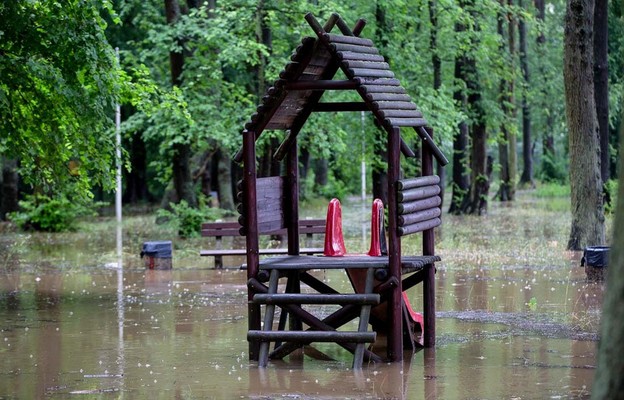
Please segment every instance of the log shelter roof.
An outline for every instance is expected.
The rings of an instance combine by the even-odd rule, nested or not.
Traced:
[[[246,124],[243,133],[254,132],[257,138],[264,130],[287,130],[286,138],[276,153],[276,159],[282,159],[302,127],[312,112],[337,111],[371,111],[381,128],[389,132],[395,127],[412,127],[431,151],[441,165],[449,163],[425,129],[428,123],[371,40],[359,36],[366,23],[361,18],[351,30],[338,14],[333,14],[324,26],[320,25],[312,14],[307,14],[305,18],[318,37],[304,37],[275,82],[268,90],[257,110]],[[319,102],[325,90],[355,90],[360,96],[363,102],[343,102],[337,103]],[[410,158],[415,153],[401,140],[401,152]],[[333,80],[338,70],[342,70],[347,80]],[[340,34],[330,33],[336,25],[339,29]],[[240,162],[242,156],[242,150],[234,158]]]

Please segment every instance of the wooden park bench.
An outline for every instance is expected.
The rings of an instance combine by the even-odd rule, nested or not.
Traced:
[[[214,248],[199,251],[201,256],[209,256],[214,257],[215,268],[219,269],[223,268],[223,256],[242,256],[246,255],[246,248],[224,248],[223,237],[242,237],[241,232],[241,225],[235,221],[233,222],[219,222],[203,223],[201,233],[202,237],[215,237],[215,244]],[[305,219],[299,221],[299,235],[306,235],[306,245],[310,246],[314,234],[325,234],[325,219]],[[260,255],[287,255],[289,250],[285,247],[279,247],[277,248],[262,248],[258,250]],[[305,247],[300,249],[301,254],[311,255],[323,253],[323,247]],[[262,233],[265,235],[276,236],[283,236],[287,235],[287,229],[283,228],[275,231]]]

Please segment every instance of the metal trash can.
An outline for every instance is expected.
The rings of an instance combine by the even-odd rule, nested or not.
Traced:
[[[581,261],[581,266],[585,268],[586,276],[589,281],[601,281],[605,279],[608,264],[609,250],[609,246],[594,246],[592,247],[587,247],[584,251]]]
[[[164,270],[172,269],[172,241],[153,241],[151,242],[144,242],[142,250],[140,254],[141,258],[144,258],[145,268],[149,269]]]

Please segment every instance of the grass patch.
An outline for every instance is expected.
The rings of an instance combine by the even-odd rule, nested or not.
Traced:
[[[570,197],[571,193],[570,186],[568,185],[563,185],[556,183],[542,183],[536,188],[535,192],[535,196],[539,198],[555,198]]]

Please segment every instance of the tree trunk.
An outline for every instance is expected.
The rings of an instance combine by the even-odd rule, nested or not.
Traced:
[[[466,85],[469,91],[468,99],[468,106],[469,112],[472,117],[470,128],[470,136],[472,140],[471,157],[471,184],[467,201],[465,201],[462,207],[462,213],[482,215],[487,213],[489,187],[490,187],[490,179],[491,167],[488,166],[487,145],[486,114],[481,101],[481,87],[479,82],[476,61],[471,56],[466,63],[466,75],[468,78]]]
[[[227,153],[220,149],[217,151],[218,163],[218,191],[220,208],[233,211],[235,210],[235,205],[232,187],[232,176],[231,167],[232,163],[230,158]]]
[[[555,156],[555,151],[553,131],[553,127],[554,121],[551,113],[547,113],[546,118],[546,126],[544,130],[542,141],[543,153],[544,157],[553,159]],[[545,48],[546,38],[542,30],[536,38],[538,60],[542,59],[545,55]],[[545,24],[545,0],[535,0],[534,2],[537,12],[536,18],[541,24]],[[548,93],[546,89],[542,88],[541,92],[542,98],[541,109],[547,108]],[[543,64],[540,62],[538,65],[538,74],[540,78],[544,78],[546,74]]]
[[[441,77],[441,60],[438,49],[437,42],[438,21],[437,20],[437,0],[429,0],[428,4],[429,12],[429,17],[431,25],[430,36],[430,48],[432,55],[433,81],[433,88],[436,93],[438,92],[442,84]],[[444,202],[444,198],[446,175],[445,167],[436,162],[436,170],[437,174],[440,178],[440,197]]]
[[[318,159],[314,161],[315,183],[315,187],[321,187],[328,185],[328,159]]]
[[[173,181],[175,190],[179,201],[185,200],[190,207],[197,207],[197,200],[194,189],[194,185],[190,170],[190,158],[192,153],[190,145],[183,143],[177,143],[172,146],[173,152],[172,164],[173,170]]]
[[[307,147],[303,146],[299,149],[300,151],[300,155],[299,160],[300,164],[299,175],[299,191],[300,199],[306,199],[307,197],[306,185],[305,183],[307,180],[310,167],[310,154]]]
[[[501,107],[504,116],[501,128],[501,137],[499,143],[500,185],[498,196],[501,201],[514,201],[515,191],[516,163],[516,138],[513,129],[509,129],[515,122],[514,89],[513,71],[515,58],[515,20],[512,15],[507,14],[507,21],[508,25],[507,34],[507,53],[504,45],[501,45],[501,52],[504,58],[507,58],[509,67],[512,72],[506,73],[504,78],[500,81],[500,97]],[[498,16],[497,25],[498,32],[501,37],[501,43],[504,43],[505,36],[504,27],[505,14],[501,11]],[[500,0],[501,7],[505,7],[505,0]],[[509,0],[508,5],[513,7],[513,0]]]
[[[609,127],[608,64],[608,0],[595,0],[594,19],[594,38],[593,43],[594,65],[594,78],[596,111],[599,130],[601,157],[601,174],[602,182],[606,183],[610,177]]]
[[[457,131],[453,138],[452,192],[449,213],[461,213],[463,204],[465,203],[470,186],[469,171],[468,147],[469,129],[468,124],[465,120],[459,123]],[[467,59],[465,51],[457,54],[455,60],[454,75],[456,82],[466,82],[467,79],[465,70]],[[454,93],[454,99],[465,113],[467,113],[467,95],[462,88],[463,85],[459,85],[460,88],[456,89]],[[465,32],[465,26],[458,22],[455,26],[455,32]]]
[[[186,143],[176,143],[172,146],[173,152],[172,167],[174,187],[178,201],[184,200],[192,207],[197,207],[197,201],[193,186],[193,182],[190,170],[190,158],[192,153],[190,144]],[[170,59],[171,81],[174,86],[180,86],[182,83],[182,74],[184,66],[184,55],[182,51],[169,51]],[[177,0],[165,0],[165,7],[167,23],[173,25],[177,23],[181,15],[179,4]],[[178,38],[178,44],[182,47],[182,39]]]
[[[520,17],[518,25],[519,41],[519,51],[520,63],[523,79],[521,105],[522,109],[523,155],[523,171],[519,182],[530,187],[534,187],[533,174],[533,152],[531,126],[531,119],[530,106],[527,97],[527,92],[530,87],[530,77],[528,61],[527,46],[527,35],[525,17]],[[518,0],[518,6],[520,10],[524,10],[524,0]]]
[[[601,400],[620,399],[624,390],[624,343],[624,320],[621,316],[621,311],[624,306],[624,248],[618,244],[624,243],[624,184],[619,184],[618,189],[617,202],[615,215],[613,243],[618,245],[611,247],[609,257],[609,262],[605,295],[602,312],[600,335],[601,339],[598,346],[597,367],[595,374],[595,380],[592,386],[592,400]],[[620,154],[624,154],[624,125],[620,130]],[[619,176],[624,176],[624,164],[620,163],[619,168]]]
[[[19,207],[18,203],[19,187],[18,189],[19,176],[17,172],[17,161],[13,159],[9,159],[2,157],[2,177],[0,199],[0,220],[6,220],[7,213],[18,211]]]
[[[144,140],[141,132],[137,132],[132,135],[129,143],[124,147],[129,149],[129,156],[132,169],[126,172],[124,180],[125,184],[124,203],[137,203],[143,201],[150,201],[147,183],[147,153]]]
[[[570,175],[572,222],[570,237],[568,243],[568,250],[579,250],[589,246],[605,244],[605,232],[600,171],[600,145],[594,98],[593,71],[593,0],[568,0],[566,12],[564,38],[564,78],[567,120],[569,135]]]

